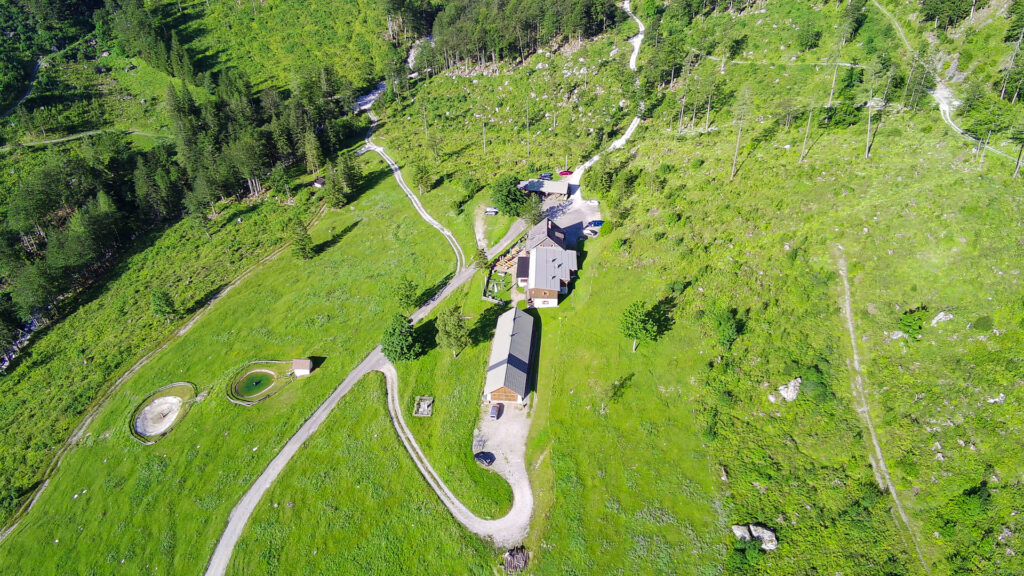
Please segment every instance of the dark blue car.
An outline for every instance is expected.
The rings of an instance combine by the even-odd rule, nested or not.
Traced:
[[[486,467],[490,467],[495,461],[495,457],[493,453],[487,452],[478,452],[474,454],[475,461],[479,464]]]

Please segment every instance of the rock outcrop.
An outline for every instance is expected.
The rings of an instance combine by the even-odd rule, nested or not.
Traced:
[[[749,528],[747,525],[733,525],[732,530],[737,539],[747,541],[751,540],[753,537]]]
[[[787,384],[779,387],[778,390],[781,396],[788,402],[792,402],[797,398],[802,380],[800,377],[796,377]]]
[[[778,546],[778,541],[775,532],[769,528],[760,524],[752,523],[753,524],[734,525],[731,527],[734,534],[738,540],[745,541],[750,541],[757,538],[761,543],[761,549],[765,551],[775,550]]]
[[[774,531],[766,527],[756,524],[749,525],[752,536],[761,541],[761,548],[766,551],[775,550],[778,546],[778,542]]]

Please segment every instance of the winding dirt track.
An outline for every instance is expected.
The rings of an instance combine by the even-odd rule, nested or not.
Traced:
[[[954,99],[952,91],[945,83],[940,74],[936,73],[936,88],[929,92],[938,105],[941,119],[959,135],[972,141],[981,146],[981,141],[963,130],[955,121],[952,116],[954,108]],[[875,7],[889,20],[891,25],[897,32],[906,49],[913,55],[914,50],[897,18],[877,0],[871,0]],[[997,155],[1012,160],[1016,160],[1013,156],[989,145],[985,145],[985,149]]]
[[[353,370],[285,445],[234,508],[207,567],[206,576],[220,576],[226,573],[233,551],[249,520],[263,496],[301,447],[319,428],[339,402],[363,376],[375,371],[383,373],[387,382],[388,409],[400,438],[427,482],[456,519],[474,533],[492,540],[497,546],[512,546],[522,541],[528,529],[533,507],[533,496],[524,467],[519,475],[523,480],[511,483],[514,500],[512,508],[504,518],[491,521],[474,516],[451,492],[433,469],[405,424],[400,408],[397,375],[394,367],[377,347]],[[405,182],[398,165],[381,147],[371,140],[376,119],[370,114],[374,122],[361,153],[371,151],[380,155],[390,167],[395,178],[421,217],[445,237],[456,256],[456,273],[444,288],[410,316],[414,323],[424,318],[446,298],[473,277],[476,268],[466,265],[465,257],[454,235],[427,212],[416,195]],[[500,253],[515,237],[508,237],[489,251],[489,255]]]
[[[894,502],[897,513],[909,534],[912,543],[923,568],[928,572],[928,566],[923,557],[918,541],[918,537],[905,511],[897,490],[892,481],[872,419],[865,389],[866,380],[862,370],[852,310],[852,303],[847,264],[842,246],[837,246],[837,265],[843,288],[841,307],[849,337],[852,351],[852,371],[851,386],[855,409],[868,431],[874,453],[870,457],[876,478],[880,486],[889,492]]]

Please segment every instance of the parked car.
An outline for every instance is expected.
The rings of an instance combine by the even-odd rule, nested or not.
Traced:
[[[489,467],[494,463],[496,458],[493,453],[481,451],[474,454],[474,458],[477,463],[483,466]]]
[[[496,207],[485,207],[485,211],[484,214],[488,216],[495,216],[499,214],[499,209]]]
[[[587,228],[583,230],[583,235],[588,238],[593,238],[598,236],[599,230],[595,228]]]
[[[593,200],[588,200],[587,199],[586,204],[594,206],[598,206],[599,205],[599,201],[597,200],[591,199]]]
[[[540,174],[540,179],[545,180],[552,180],[553,178],[553,173],[547,172],[548,173],[544,173]]]
[[[573,174],[573,171],[571,170],[566,170],[559,172],[559,175],[562,176],[568,176]]]
[[[588,222],[585,226],[585,228],[599,228],[603,225],[604,221],[602,220],[595,220]]]
[[[491,406],[489,417],[493,420],[496,420],[500,418],[503,412],[504,407],[503,403],[497,403]]]

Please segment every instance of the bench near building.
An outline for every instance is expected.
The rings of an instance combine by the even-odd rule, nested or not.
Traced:
[[[509,402],[524,403],[529,391],[529,369],[531,357],[533,332],[533,318],[522,310],[514,308],[502,314],[498,319],[493,340],[484,387],[483,401],[488,403],[499,402]]]

